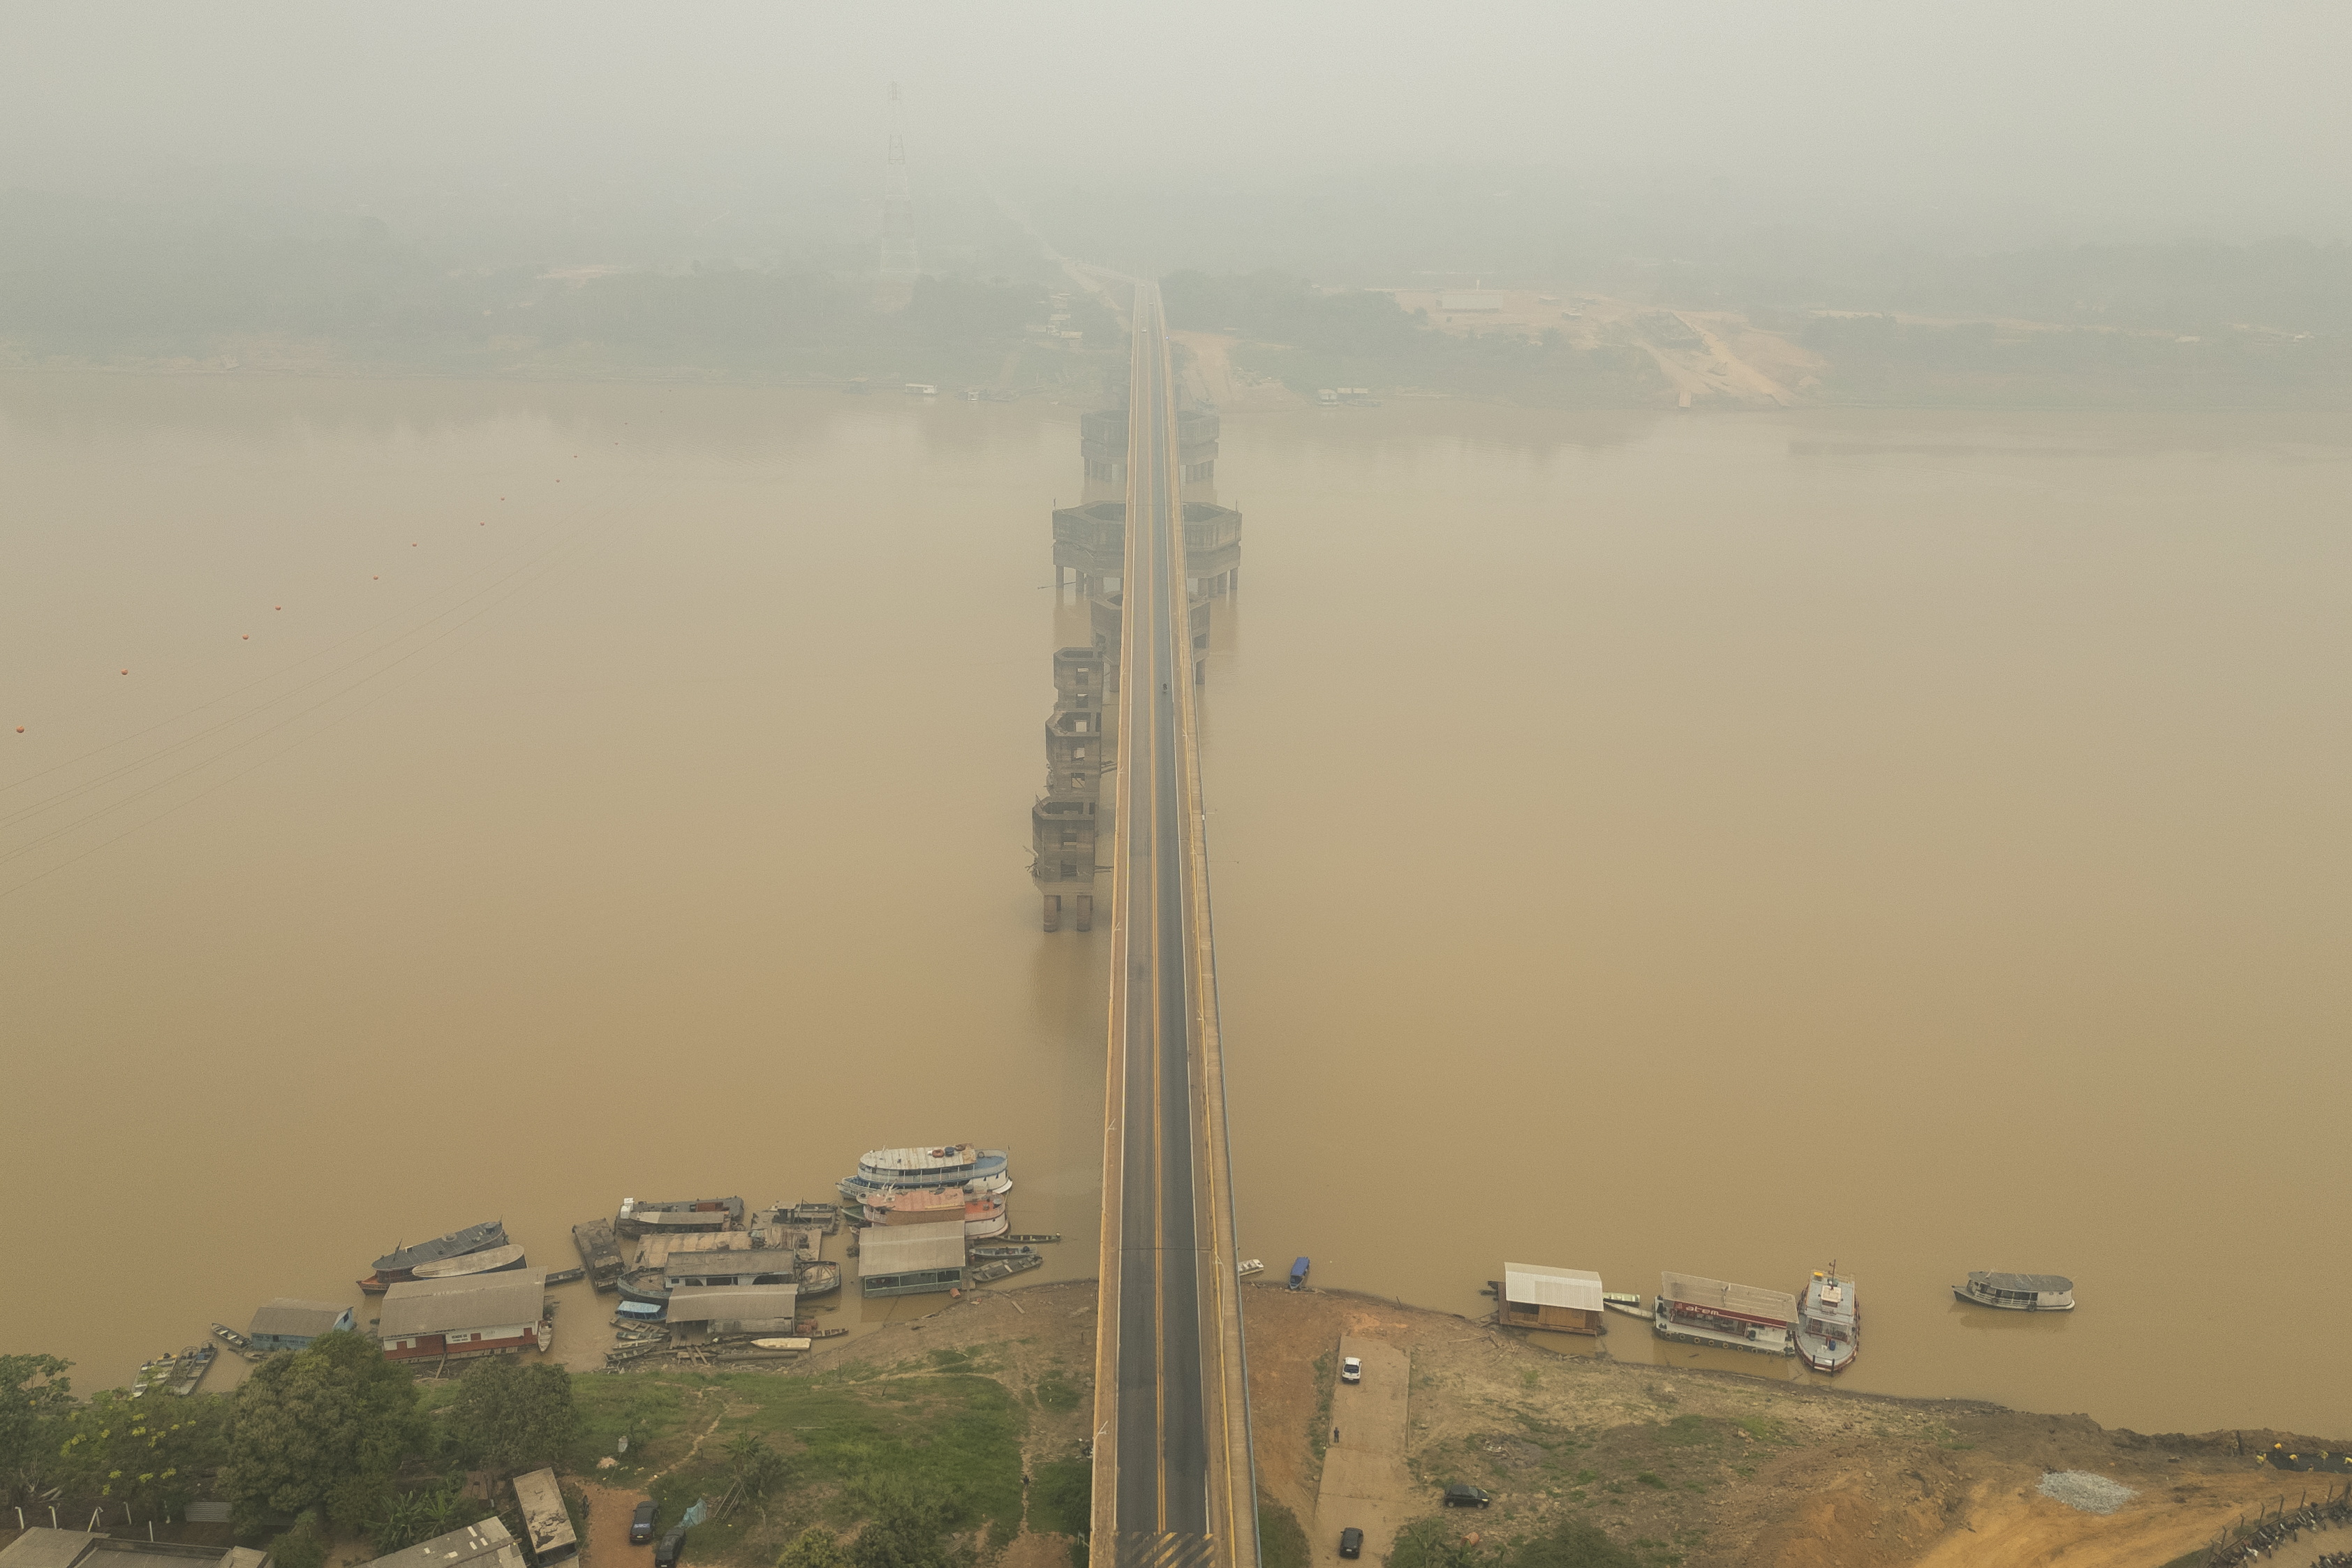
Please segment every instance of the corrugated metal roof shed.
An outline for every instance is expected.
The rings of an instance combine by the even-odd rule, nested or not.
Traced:
[[[1665,1300],[1784,1324],[1794,1323],[1797,1316],[1796,1299],[1792,1294],[1669,1272],[1662,1272],[1660,1296]]]
[[[545,1270],[523,1269],[453,1279],[401,1282],[392,1286],[386,1295],[378,1331],[379,1337],[387,1340],[538,1322],[542,1315]]]
[[[671,1323],[703,1322],[718,1320],[756,1320],[790,1319],[794,1315],[798,1291],[794,1285],[679,1287],[668,1292],[667,1316]]]
[[[102,1533],[33,1526],[0,1552],[0,1563],[10,1568],[67,1568],[95,1550],[105,1537]]]
[[[248,1331],[252,1335],[317,1337],[333,1330],[350,1310],[341,1304],[282,1298],[266,1303],[254,1313]]]
[[[577,1536],[571,1523],[552,1467],[513,1477],[511,1484],[529,1534],[533,1556],[541,1564],[571,1555],[577,1548]]]
[[[1603,1310],[1601,1277],[1590,1271],[1505,1262],[1504,1299],[1512,1303],[1549,1306],[1598,1312]]]
[[[868,1228],[860,1234],[859,1275],[861,1279],[916,1271],[961,1268],[966,1261],[964,1228],[961,1219],[939,1223]]]

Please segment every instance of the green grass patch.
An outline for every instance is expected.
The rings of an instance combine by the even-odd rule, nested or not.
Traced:
[[[1313,1364],[1317,1391],[1317,1404],[1309,1436],[1309,1446],[1319,1467],[1329,1447],[1336,1371],[1333,1354],[1328,1352],[1318,1356]]]
[[[1637,1484],[1662,1489],[1665,1489],[1668,1484],[1655,1474],[1648,1471],[1638,1472],[1634,1479]]]
[[[803,1497],[817,1488],[835,1493],[820,1506],[832,1521],[846,1527],[859,1516],[839,1489],[849,1481],[903,1484],[916,1495],[941,1502],[954,1529],[987,1528],[989,1540],[1001,1542],[1018,1531],[1023,1508],[1019,1444],[1028,1418],[1003,1386],[982,1375],[942,1371],[883,1380],[839,1374],[783,1378],[751,1373],[668,1377],[582,1377],[573,1385],[583,1422],[570,1461],[576,1470],[592,1472],[595,1459],[614,1452],[619,1432],[633,1435],[618,1482],[669,1469],[651,1489],[664,1524],[673,1521],[699,1496],[718,1497],[728,1486],[726,1442],[746,1430],[768,1437],[789,1462],[787,1490]],[[745,1510],[730,1521],[698,1529],[696,1554],[708,1559],[734,1555],[756,1516]],[[690,1462],[685,1458],[695,1437],[710,1431]],[[950,1352],[944,1365],[969,1360]]]
[[[1718,1432],[1704,1416],[1685,1413],[1676,1416],[1657,1430],[1658,1440],[1664,1444],[1675,1447],[1695,1447],[1712,1446],[1720,1440]]]
[[[1029,1503],[1029,1524],[1031,1531],[1076,1536],[1087,1532],[1090,1524],[1092,1485],[1091,1461],[1080,1458],[1043,1462],[1034,1469]]]
[[[1257,1515],[1261,1568],[1308,1568],[1311,1555],[1308,1540],[1297,1518],[1289,1508],[1261,1494]]]
[[[1081,1390],[1057,1370],[1048,1372],[1037,1380],[1034,1389],[1036,1403],[1042,1408],[1057,1412],[1074,1411],[1078,1407],[1082,1399]]]

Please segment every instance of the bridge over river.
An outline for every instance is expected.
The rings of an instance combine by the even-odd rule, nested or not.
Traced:
[[[1111,917],[1111,983],[1090,1561],[1098,1568],[1255,1568],[1258,1557],[1252,1459],[1198,752],[1196,684],[1183,552],[1176,411],[1169,347],[1157,285],[1136,282],[1132,332]]]

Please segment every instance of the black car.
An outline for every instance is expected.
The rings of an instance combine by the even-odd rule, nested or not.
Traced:
[[[679,1559],[688,1532],[684,1525],[674,1528],[662,1537],[656,1549],[654,1556],[655,1568],[673,1568]]]
[[[629,1531],[630,1544],[646,1544],[654,1540],[657,1505],[651,1500],[637,1504]]]
[[[1491,1494],[1475,1487],[1464,1484],[1451,1484],[1444,1489],[1443,1505],[1452,1507],[1487,1507],[1492,1501]]]
[[[1345,1559],[1356,1559],[1360,1556],[1364,1532],[1360,1529],[1349,1527],[1342,1530],[1339,1540],[1339,1555]]]

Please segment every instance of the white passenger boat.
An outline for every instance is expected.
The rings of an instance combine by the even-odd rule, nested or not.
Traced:
[[[1837,1276],[1834,1262],[1828,1271],[1813,1271],[1801,1296],[1793,1337],[1797,1356],[1813,1370],[1833,1374],[1852,1364],[1858,1355],[1859,1317],[1856,1287],[1852,1278]]]
[[[981,1150],[971,1144],[872,1150],[861,1157],[856,1173],[837,1184],[842,1195],[851,1203],[864,1203],[876,1196],[910,1189],[965,1187],[980,1195],[1000,1195],[1010,1187],[1006,1150]]]
[[[1964,1301],[2006,1310],[2026,1311],[2071,1311],[2074,1307],[2072,1279],[2058,1275],[1971,1271],[1965,1285],[1952,1287],[1955,1296]]]

